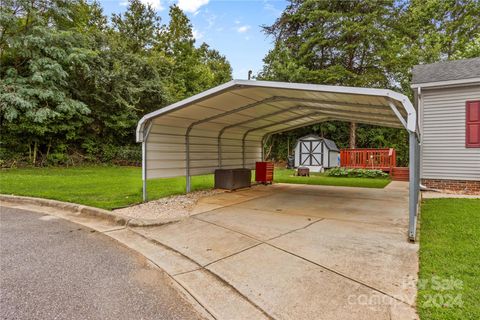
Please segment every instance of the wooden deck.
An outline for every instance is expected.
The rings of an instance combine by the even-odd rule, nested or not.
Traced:
[[[391,172],[390,173],[392,180],[397,181],[409,181],[409,168],[407,167],[393,167]]]
[[[348,168],[356,168],[369,169],[380,170],[384,171],[389,172],[396,166],[396,154],[395,149],[391,148],[375,149],[367,149],[364,148],[360,149],[342,149],[340,152],[340,166]]]

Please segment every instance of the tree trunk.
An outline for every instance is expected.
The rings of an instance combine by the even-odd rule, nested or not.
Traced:
[[[265,153],[265,158],[264,156],[265,161],[270,160],[270,158],[271,156],[275,138],[276,137],[272,136],[266,141],[265,146],[267,147],[267,151]],[[268,140],[270,140],[270,145],[268,145]]]
[[[288,135],[287,138],[287,159],[290,154],[290,140]]]
[[[349,144],[351,149],[355,149],[356,147],[356,124],[355,122],[351,122],[350,125],[350,135]]]
[[[37,143],[35,140],[34,144],[33,155],[33,164],[35,167],[36,162],[37,150]]]

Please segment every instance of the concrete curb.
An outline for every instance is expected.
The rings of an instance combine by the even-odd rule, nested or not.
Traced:
[[[148,219],[132,218],[118,214],[116,214],[110,211],[98,208],[72,203],[40,198],[21,196],[0,194],[0,201],[2,201],[22,205],[32,205],[51,208],[69,212],[78,216],[93,217],[109,221],[120,226],[143,227],[158,226],[175,222],[181,219],[170,218],[164,219]]]

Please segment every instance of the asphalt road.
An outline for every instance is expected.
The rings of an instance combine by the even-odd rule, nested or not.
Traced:
[[[159,271],[150,267],[144,258],[127,249],[106,236],[84,227],[55,217],[22,210],[0,207],[0,319],[199,319],[198,315],[170,284],[165,275]]]

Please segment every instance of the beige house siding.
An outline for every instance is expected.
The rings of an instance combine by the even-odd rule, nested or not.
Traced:
[[[422,88],[421,98],[419,103],[420,113],[420,131],[422,135],[421,160],[421,178],[426,179],[480,180],[480,148],[465,148],[465,133],[466,101],[473,100],[480,100],[480,84],[475,86],[434,89]]]

